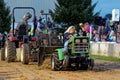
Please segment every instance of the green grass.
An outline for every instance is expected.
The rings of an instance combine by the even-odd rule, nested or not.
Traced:
[[[120,58],[114,57],[112,57],[108,56],[110,57],[106,56],[94,55],[90,55],[92,54],[89,55],[91,58],[103,60],[116,62],[120,62]]]

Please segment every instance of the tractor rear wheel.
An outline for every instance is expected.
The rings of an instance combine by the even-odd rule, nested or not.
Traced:
[[[21,55],[21,62],[24,64],[28,64],[29,62],[29,45],[27,44],[22,44]]]
[[[4,61],[5,59],[5,48],[1,48],[1,61]]]
[[[58,53],[54,52],[56,53],[53,53],[52,57],[51,55],[51,69],[54,71],[59,71],[61,69],[62,65],[62,61],[59,60]]]
[[[14,62],[16,59],[16,47],[14,42],[7,41],[5,44],[5,60],[8,62]]]

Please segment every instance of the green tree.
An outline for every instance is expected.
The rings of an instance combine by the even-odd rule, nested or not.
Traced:
[[[8,32],[10,28],[11,19],[10,10],[10,9],[7,5],[6,7],[6,2],[5,4],[4,0],[0,0],[0,32],[4,33],[2,32],[7,31]]]
[[[51,10],[48,11],[50,12],[52,17],[56,22],[60,23],[63,22],[61,23],[66,23],[70,25],[75,25],[81,22],[90,22],[94,20],[94,16],[100,15],[99,14],[99,12],[96,12],[94,15],[94,11],[93,13],[95,7],[97,3],[97,2],[93,4],[92,5],[92,0],[57,0],[57,3],[55,3],[55,9],[53,11]]]

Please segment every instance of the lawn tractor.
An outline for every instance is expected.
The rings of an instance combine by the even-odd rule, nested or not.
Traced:
[[[90,42],[89,37],[83,36],[73,36],[69,39],[68,48],[68,52],[65,54],[63,54],[64,49],[63,48],[59,48],[55,50],[51,57],[51,69],[55,71],[63,70],[67,69],[71,69],[69,68],[76,70],[80,70],[78,69],[82,70],[86,70],[88,69],[92,70],[94,66],[94,59],[89,58],[90,48]]]
[[[36,58],[36,54],[40,51],[37,48],[39,44],[36,42],[38,42],[37,39],[38,41],[36,34],[35,36],[35,31],[37,27],[36,22],[36,18],[35,9],[31,7],[15,7],[14,9],[13,7],[12,16],[13,21],[12,32],[10,34],[6,34],[5,42],[1,50],[1,60],[4,60],[8,62],[20,61],[24,64],[28,64],[31,59],[34,60],[32,59],[36,59],[35,56]],[[26,27],[25,25],[21,25],[19,28],[18,34],[15,33],[15,17],[14,12],[17,8],[17,10],[22,9],[23,9],[27,10],[25,9],[33,10],[33,15],[34,13],[33,20],[33,34],[32,36],[28,36],[28,34],[26,34]]]

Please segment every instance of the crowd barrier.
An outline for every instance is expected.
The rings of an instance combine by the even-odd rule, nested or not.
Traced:
[[[91,54],[95,55],[108,56],[116,57],[120,58],[120,43],[112,42],[90,42],[90,50]]]

